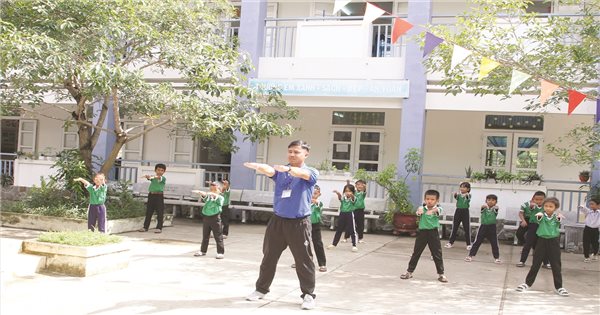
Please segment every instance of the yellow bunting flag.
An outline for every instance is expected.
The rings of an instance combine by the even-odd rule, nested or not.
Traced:
[[[500,63],[485,57],[483,57],[481,61],[480,69],[479,71],[478,80],[482,80],[483,78],[487,77],[490,72],[500,65]]]
[[[540,104],[544,105],[548,99],[559,87],[559,85],[553,83],[545,80],[541,78],[541,83]]]

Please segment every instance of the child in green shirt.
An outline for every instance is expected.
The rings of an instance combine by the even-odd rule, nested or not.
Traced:
[[[356,198],[355,205],[355,209],[353,212],[355,223],[356,230],[358,237],[358,243],[363,243],[364,232],[364,228],[365,218],[364,220],[365,212],[365,200],[367,192],[366,189],[366,182],[363,180],[357,180],[355,183],[356,190],[355,197]],[[347,242],[347,239],[351,236],[347,231],[344,236],[343,242]]]
[[[400,276],[401,279],[408,279],[412,278],[412,274],[416,268],[417,264],[422,253],[426,246],[428,246],[434,261],[438,275],[438,281],[445,283],[449,281],[444,274],[444,270],[441,245],[438,231],[439,225],[439,217],[442,212],[442,208],[438,206],[439,192],[435,190],[427,190],[424,195],[424,203],[422,207],[419,207],[416,214],[420,216],[419,225],[419,232],[416,239],[412,255],[408,265],[407,272]]]
[[[225,178],[222,182],[222,194],[224,199],[221,216],[222,224],[223,228],[222,229],[223,237],[225,240],[228,236],[229,232],[230,210],[229,206],[230,204],[230,182]]]
[[[100,172],[95,174],[93,179],[94,185],[82,178],[76,178],[75,181],[83,183],[90,196],[90,202],[88,208],[88,229],[94,232],[97,223],[98,229],[101,233],[106,233],[106,208],[104,204],[106,200],[107,192],[107,188],[105,175]]]
[[[164,196],[163,194],[166,182],[164,175],[166,171],[166,165],[161,163],[155,164],[155,175],[146,175],[142,177],[150,181],[147,203],[146,208],[146,213],[143,228],[139,229],[138,232],[144,232],[148,231],[151,221],[152,216],[156,210],[157,214],[157,224],[155,233],[162,233],[164,214]]]
[[[357,253],[358,249],[356,246],[356,234],[354,216],[353,212],[355,209],[355,204],[356,200],[355,195],[356,191],[354,186],[351,184],[345,184],[343,191],[343,196],[339,191],[335,190],[333,192],[337,194],[338,198],[341,203],[337,229],[332,244],[328,245],[327,249],[334,249],[339,242],[343,232],[346,232],[350,234],[352,242],[352,251]]]
[[[327,272],[326,261],[326,257],[322,240],[321,231],[321,214],[323,203],[318,200],[321,194],[319,185],[315,185],[313,195],[311,201],[311,212],[312,234],[312,240],[319,267],[319,272]]]
[[[453,219],[452,230],[448,242],[445,246],[445,248],[452,248],[455,241],[457,237],[459,227],[461,222],[465,233],[466,247],[467,251],[471,249],[471,237],[470,218],[470,214],[469,210],[471,197],[470,190],[471,192],[471,186],[469,182],[461,182],[459,186],[459,192],[454,193],[454,197],[456,200],[456,209],[454,213]]]
[[[554,197],[550,197],[543,200],[543,206],[544,212],[536,213],[534,217],[538,224],[536,232],[538,238],[531,268],[526,277],[525,283],[518,286],[516,291],[521,292],[528,290],[533,284],[539,271],[544,259],[548,259],[550,261],[556,293],[561,296],[569,296],[568,291],[562,287],[560,236],[559,226],[562,219],[562,215],[556,213],[560,205],[558,199]]]
[[[468,255],[465,259],[466,262],[471,262],[473,257],[476,255],[479,248],[485,238],[489,239],[492,249],[492,253],[496,263],[501,263],[499,256],[499,251],[496,228],[496,218],[498,214],[497,195],[491,194],[486,196],[486,204],[482,205],[481,210],[481,215],[480,226],[477,233],[476,239]]]
[[[217,247],[217,252],[216,259],[224,259],[224,246],[221,221],[220,216],[222,209],[224,198],[221,194],[221,188],[219,182],[210,182],[210,192],[206,192],[198,190],[193,190],[191,191],[201,195],[201,201],[205,203],[202,208],[203,222],[203,236],[200,251],[194,254],[194,256],[205,256],[208,248],[209,240],[211,231],[212,231]]]

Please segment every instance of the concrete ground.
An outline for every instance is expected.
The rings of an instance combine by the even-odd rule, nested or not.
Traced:
[[[426,249],[411,280],[402,280],[398,277],[406,270],[415,238],[407,236],[398,237],[386,234],[367,234],[357,253],[350,252],[350,243],[341,243],[335,250],[326,250],[329,272],[317,273],[317,308],[311,311],[300,311],[299,286],[289,251],[283,252],[270,293],[260,302],[246,302],[243,297],[252,292],[259,271],[264,225],[232,224],[229,238],[225,242],[225,260],[214,260],[216,250],[212,239],[208,255],[203,257],[192,257],[199,248],[202,227],[198,220],[177,219],[172,227],[164,229],[162,234],[132,232],[122,234],[131,245],[132,255],[129,267],[124,270],[83,278],[34,273],[39,257],[19,253],[21,240],[37,236],[40,232],[1,227],[0,259],[1,295],[0,314],[61,314],[196,314],[206,312],[230,314],[282,314],[305,312],[316,314],[537,314],[600,314],[600,262],[584,263],[582,254],[562,253],[563,286],[570,291],[571,297],[561,297],[553,293],[551,270],[541,269],[535,284],[527,293],[515,293],[515,287],[524,281],[532,258],[524,269],[515,267],[521,248],[501,243],[501,265],[494,264],[489,244],[485,242],[472,263],[462,261],[466,255],[465,243],[457,241],[453,249],[443,249],[445,268],[449,283],[438,283],[434,265]],[[323,235],[326,245],[333,239],[333,232],[324,229]]]

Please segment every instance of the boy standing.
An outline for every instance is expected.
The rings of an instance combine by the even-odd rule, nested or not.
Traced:
[[[583,206],[579,206],[580,211],[584,212],[585,216],[585,225],[583,233],[583,242],[584,262],[590,262],[590,246],[591,248],[591,260],[598,260],[599,246],[599,242],[600,212],[599,205],[600,207],[600,197],[595,197],[595,196],[590,199],[589,204],[589,208]]]
[[[94,231],[97,222],[98,229],[101,233],[105,233],[106,221],[106,208],[104,204],[106,200],[107,192],[107,188],[105,175],[100,172],[95,174],[93,181],[95,185],[82,178],[77,178],[73,180],[83,183],[90,196],[90,202],[88,208],[88,230]]]
[[[486,204],[482,205],[481,210],[481,224],[478,230],[475,242],[470,250],[469,254],[464,260],[470,263],[477,252],[484,239],[487,238],[490,242],[492,249],[492,253],[496,263],[501,263],[499,256],[499,250],[496,229],[496,218],[498,214],[497,195],[491,194],[486,197]]]
[[[221,188],[217,182],[211,182],[210,187],[210,192],[205,192],[198,190],[193,190],[192,192],[198,193],[202,196],[201,200],[205,203],[202,209],[203,221],[203,235],[200,252],[195,253],[194,256],[205,256],[208,248],[211,230],[216,242],[217,248],[217,252],[216,259],[224,259],[224,245],[222,231],[221,220],[219,215],[222,211],[222,206],[225,198],[220,194]]]
[[[319,185],[315,185],[313,194],[311,202],[311,212],[312,234],[312,240],[317,258],[318,263],[320,272],[327,272],[326,262],[326,258],[321,233],[321,214],[323,203],[317,199],[321,196]]]
[[[559,228],[562,217],[556,213],[560,205],[557,198],[551,197],[543,200],[543,206],[544,212],[537,213],[533,216],[539,225],[536,230],[537,235],[539,238],[534,253],[533,262],[530,270],[526,277],[526,281],[517,287],[516,291],[521,292],[528,290],[533,284],[539,271],[544,259],[548,259],[550,261],[556,293],[561,296],[569,296],[568,291],[562,287],[561,260],[561,253],[559,240],[560,236]]]
[[[416,214],[421,217],[419,223],[419,232],[415,241],[413,253],[409,262],[408,268],[406,273],[400,276],[401,279],[408,279],[412,278],[412,274],[416,268],[419,259],[425,247],[429,247],[435,264],[438,275],[438,281],[445,283],[449,281],[444,274],[444,269],[442,255],[442,250],[438,232],[439,226],[439,220],[442,210],[437,204],[439,199],[439,192],[435,190],[427,190],[424,195],[425,202],[422,207],[419,207]]]
[[[221,215],[222,227],[222,231],[223,237],[225,240],[228,236],[229,229],[230,211],[229,204],[230,206],[230,184],[228,180],[224,179],[222,181],[222,195],[224,198]]]
[[[535,215],[544,211],[542,205],[546,196],[543,191],[536,191],[530,201],[523,204],[519,213],[519,218],[520,216],[522,226],[527,226],[527,232],[525,238],[525,243],[522,249],[520,260],[516,267],[523,267],[529,255],[530,250],[536,247],[538,237],[536,232],[538,227],[538,221]],[[525,217],[529,217],[529,222],[525,221]],[[545,260],[543,265],[547,266],[547,260]]]
[[[355,224],[355,228],[358,236],[358,243],[363,243],[364,231],[364,218],[365,214],[366,182],[363,180],[357,180],[355,183],[356,192],[355,193],[355,203],[354,205],[355,209],[353,212]],[[345,243],[350,236],[349,232],[345,232],[344,239]]]
[[[144,177],[151,182],[150,183],[147,203],[146,214],[143,228],[140,229],[139,232],[146,232],[149,228],[152,216],[156,209],[157,215],[157,224],[155,233],[160,233],[162,232],[164,216],[164,195],[163,195],[166,179],[163,175],[166,170],[166,165],[161,163],[155,165],[155,175],[145,175]]]

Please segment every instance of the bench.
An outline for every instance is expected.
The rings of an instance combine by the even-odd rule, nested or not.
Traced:
[[[274,192],[270,191],[243,190],[239,199],[239,201],[236,197],[236,204],[230,204],[230,209],[234,210],[234,209],[242,211],[242,223],[246,223],[249,217],[248,213],[252,211],[273,212],[273,208]]]
[[[379,198],[374,198],[367,197],[365,200],[365,217],[364,232],[368,232],[372,230],[370,222],[373,222],[372,226],[373,228],[376,226],[376,222],[380,217],[380,215],[385,213],[387,208],[387,200]],[[330,229],[333,230],[335,229],[335,218],[339,216],[340,201],[335,194],[330,200],[328,206],[323,208],[322,215],[329,216],[331,217],[330,224]]]
[[[503,223],[502,229],[498,232],[498,236],[507,234],[507,232],[513,234],[513,245],[518,245],[518,239],[516,236],[516,232],[520,225],[520,221],[521,221],[519,216],[520,208],[516,207],[506,207],[508,208],[501,208],[499,212],[498,219],[502,219]],[[504,213],[502,210],[504,209]]]
[[[166,183],[164,190],[164,205],[172,205],[172,216],[175,217],[176,213],[176,208],[179,204],[180,206],[187,205],[197,205],[197,198],[194,202],[191,191],[195,187],[192,185],[170,184]],[[147,181],[146,182],[134,183],[133,186],[133,195],[141,199],[146,202],[148,195],[148,188],[151,182]]]
[[[440,238],[444,238],[446,234],[446,227],[448,226],[452,227],[454,215],[456,208],[456,203],[441,203],[439,204],[443,211],[439,221],[440,227]],[[470,236],[473,241],[473,230],[478,228],[480,225],[480,216],[481,212],[480,207],[469,207],[470,219]]]

